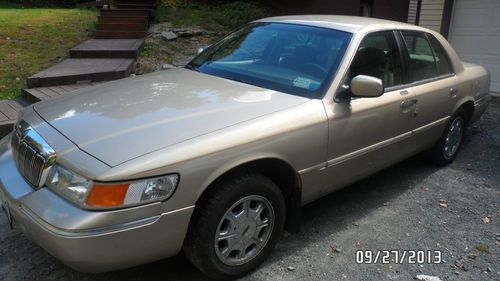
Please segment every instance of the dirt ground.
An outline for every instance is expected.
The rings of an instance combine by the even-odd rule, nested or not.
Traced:
[[[500,125],[500,100],[496,99],[482,118],[468,130],[468,137],[455,163],[443,168],[429,165],[417,157],[405,161],[351,186],[304,207],[302,232],[284,237],[268,260],[259,269],[241,280],[413,280],[419,274],[435,276],[443,280],[500,280]],[[200,273],[182,256],[164,260],[123,271],[92,275],[78,273],[60,263],[30,241],[17,229],[10,231],[4,216],[0,216],[0,280],[107,280],[205,280],[204,276]],[[358,249],[367,250],[441,250],[443,262],[439,264],[356,264],[355,254]]]
[[[166,22],[160,24],[156,24],[151,27],[145,42],[144,48],[141,54],[138,58],[135,71],[136,75],[152,72],[178,66],[183,66],[191,60],[197,53],[198,48],[204,48],[210,45],[218,39],[223,37],[225,33],[221,32],[208,31],[198,27],[192,26],[184,27],[189,30],[196,30],[200,34],[195,34],[180,36],[173,40],[166,40],[161,33],[183,28],[173,28],[170,23]]]

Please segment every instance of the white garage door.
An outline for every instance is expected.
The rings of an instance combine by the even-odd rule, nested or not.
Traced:
[[[491,90],[500,94],[500,0],[455,0],[449,36],[450,41],[463,61],[480,64],[489,69],[491,73]]]

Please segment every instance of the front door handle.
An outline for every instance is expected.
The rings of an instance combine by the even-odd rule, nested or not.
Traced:
[[[418,101],[417,99],[413,99],[411,100],[406,100],[402,101],[400,107],[403,109],[408,109],[412,107],[419,102]]]

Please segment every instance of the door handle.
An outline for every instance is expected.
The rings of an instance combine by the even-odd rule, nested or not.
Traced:
[[[457,87],[451,87],[449,91],[450,95],[454,95],[458,93],[459,88]]]
[[[419,102],[418,101],[417,99],[413,99],[411,100],[405,100],[401,102],[400,107],[403,109],[408,109],[412,107]]]

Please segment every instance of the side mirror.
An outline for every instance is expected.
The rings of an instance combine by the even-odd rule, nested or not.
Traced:
[[[384,91],[383,83],[382,80],[371,76],[363,75],[359,75],[354,77],[351,81],[350,89],[352,94],[358,97],[378,97],[382,95]]]
[[[197,53],[198,54],[202,53],[204,50],[204,48],[198,48]]]

